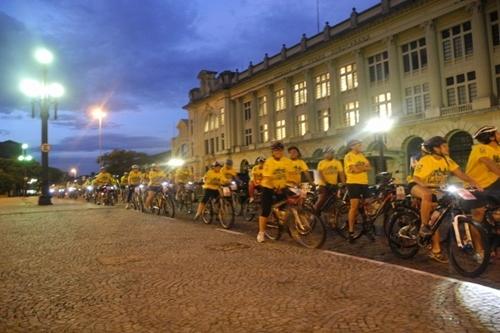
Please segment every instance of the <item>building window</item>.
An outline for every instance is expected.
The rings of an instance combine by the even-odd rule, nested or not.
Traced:
[[[330,96],[330,75],[329,73],[325,73],[315,77],[315,91],[316,99],[319,99],[324,98]]]
[[[210,122],[208,118],[207,118],[205,122],[204,129],[204,131],[205,133],[209,131],[210,126]]]
[[[285,138],[286,136],[286,124],[285,120],[278,120],[276,123],[276,136],[277,140],[281,140]]]
[[[320,110],[318,111],[318,115],[319,127],[320,131],[328,131],[330,127],[330,109],[325,109],[327,110]]]
[[[276,111],[282,111],[286,109],[286,103],[285,94],[285,90],[283,89],[281,89],[275,92],[275,105]]]
[[[412,86],[405,88],[405,94],[406,114],[410,115],[411,114],[419,114],[430,109],[430,99],[429,84],[427,83],[423,83],[425,84]]]
[[[340,74],[340,84],[341,92],[343,92],[357,88],[358,84],[357,73],[356,68],[356,64],[350,64],[340,68],[339,72]]]
[[[220,118],[219,123],[220,121],[220,126],[224,126],[225,120],[225,109],[223,108],[220,109],[220,115],[219,113]]]
[[[225,150],[225,136],[223,132],[220,137],[221,139],[221,150]]]
[[[244,132],[245,136],[245,145],[247,145],[247,146],[252,144],[252,129],[250,128],[247,129],[246,128]]]
[[[269,140],[268,125],[267,123],[265,124],[260,125],[259,132],[260,142],[263,143],[268,142]]]
[[[215,150],[214,138],[210,138],[210,153],[213,154],[214,154]]]
[[[405,73],[417,70],[421,68],[426,67],[427,63],[426,41],[425,38],[421,38],[421,39],[413,41],[402,46],[403,66]]]
[[[251,102],[246,102],[243,104],[244,114],[244,120],[247,121],[251,119]]]
[[[496,65],[495,68],[496,77],[497,91],[497,98],[500,99],[500,65]]]
[[[262,96],[258,98],[258,113],[259,117],[266,116],[267,114],[267,98],[266,96]]]
[[[205,122],[204,131],[207,132],[214,130],[219,128],[219,117],[213,114],[209,114]]]
[[[446,90],[447,96],[448,106],[462,105],[470,103],[476,98],[477,94],[477,89],[475,80],[476,78],[475,71],[464,74],[453,76],[446,78]]]
[[[490,20],[492,37],[492,41],[494,46],[496,46],[500,45],[500,23],[498,17],[498,11],[495,11],[490,13]]]
[[[306,81],[303,81],[298,83],[294,84],[293,88],[294,94],[294,104],[295,106],[307,103],[307,90]]]
[[[384,93],[374,96],[374,100],[373,100],[376,112],[379,117],[391,117],[392,115],[391,100],[391,92],[386,92],[388,93]]]
[[[302,136],[306,134],[308,129],[307,122],[307,116],[306,114],[302,114],[298,116],[297,117],[298,134]]]
[[[443,56],[445,62],[450,60],[462,58],[464,55],[467,56],[472,55],[473,51],[473,46],[471,26],[470,20],[464,23],[442,31],[441,36],[442,36]]]
[[[215,151],[218,152],[219,150],[219,139],[218,135],[215,139]]]
[[[355,102],[351,102],[344,104],[345,120],[345,125],[346,127],[350,127],[355,125],[360,122],[359,121],[359,102],[357,101],[353,101]]]
[[[384,52],[368,57],[368,61],[369,71],[370,82],[384,81],[388,79],[389,72],[388,53],[389,52],[385,51]]]
[[[205,155],[208,155],[209,153],[209,140],[207,139],[205,140],[204,141],[205,151]]]

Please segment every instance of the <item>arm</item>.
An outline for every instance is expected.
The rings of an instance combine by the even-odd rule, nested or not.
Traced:
[[[422,179],[417,176],[413,176],[413,180],[417,185],[428,188],[429,186],[429,184],[425,183]]]
[[[342,171],[340,171],[339,174],[339,178],[341,183],[345,183],[346,181],[346,177],[344,172]]]
[[[459,168],[456,169],[452,171],[451,171],[455,176],[468,183],[479,190],[482,190],[481,186],[479,186],[477,182],[473,179],[467,175]]]
[[[481,162],[485,164],[489,170],[496,174],[496,175],[500,177],[500,166],[495,163],[491,158],[483,157],[482,157],[478,160]]]

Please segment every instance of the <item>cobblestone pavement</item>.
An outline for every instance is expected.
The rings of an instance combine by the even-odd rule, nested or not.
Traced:
[[[284,242],[257,244],[252,235],[222,232],[214,226],[141,214],[117,208],[103,208],[85,204],[71,203],[49,207],[3,205],[0,199],[0,332],[285,332],[500,332],[500,291],[481,285],[441,277],[325,251],[304,249]]]

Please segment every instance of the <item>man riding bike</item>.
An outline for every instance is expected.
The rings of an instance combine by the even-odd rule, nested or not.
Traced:
[[[294,172],[292,163],[288,158],[284,157],[284,145],[280,142],[276,142],[271,145],[272,156],[265,161],[263,168],[262,190],[261,203],[261,214],[259,217],[259,231],[257,237],[257,242],[261,243],[265,241],[265,232],[267,224],[267,220],[271,212],[274,196],[277,200],[281,200],[285,199],[285,195],[284,191],[287,185],[288,175]]]
[[[251,204],[254,200],[254,195],[256,190],[261,188],[261,184],[263,177],[263,168],[265,160],[265,158],[261,156],[259,156],[256,161],[258,163],[252,168],[251,173],[251,179],[250,179],[248,191],[249,191],[249,201]]]
[[[301,158],[301,154],[299,148],[295,146],[288,147],[289,158],[292,166],[292,169],[288,175],[288,179],[293,185],[298,186],[301,184],[302,176],[303,174],[306,175],[307,180],[310,184],[314,183],[309,173],[309,168],[305,162]]]
[[[412,182],[409,185],[410,191],[413,196],[421,199],[420,213],[421,219],[421,227],[419,232],[421,236],[429,236],[432,232],[429,225],[431,213],[434,207],[433,200],[433,189],[438,188],[446,184],[448,176],[450,172],[460,179],[478,188],[481,188],[473,179],[462,172],[457,164],[449,157],[449,149],[448,144],[445,138],[439,136],[435,136],[424,142],[422,146],[427,155],[420,158],[415,168]],[[441,263],[447,263],[447,259],[441,250],[439,231],[436,231],[432,238],[432,245],[429,257]]]
[[[105,185],[115,185],[116,181],[111,174],[107,171],[105,167],[101,167],[99,172],[95,177],[94,182],[93,180],[93,185],[97,187]]]
[[[131,170],[128,174],[128,177],[127,182],[128,186],[127,201],[126,208],[127,210],[130,206],[131,199],[136,187],[140,185],[143,175],[141,171],[140,170],[138,165],[132,165]]]
[[[177,169],[175,172],[174,180],[177,188],[176,189],[176,195],[175,200],[179,200],[180,195],[185,189],[184,187],[186,183],[187,183],[191,180],[192,176],[190,171],[188,167],[184,165]]]
[[[350,151],[345,155],[344,160],[346,179],[346,186],[349,194],[350,202],[348,217],[349,242],[352,243],[355,241],[353,236],[360,203],[361,200],[366,198],[368,194],[368,172],[372,168],[369,162],[362,153],[362,142],[358,140],[352,140],[348,142],[347,147]],[[374,240],[374,236],[371,234],[366,234],[370,239]]]
[[[338,188],[337,186],[339,178],[342,183],[345,183],[345,175],[343,169],[342,163],[338,160],[334,158],[334,150],[330,147],[326,147],[323,151],[324,155],[324,159],[320,161],[317,168],[319,177],[319,187],[318,191],[319,193],[318,199],[315,205],[315,211],[319,214],[322,207],[328,198],[335,195]]]
[[[203,187],[204,191],[204,194],[202,199],[198,206],[197,212],[194,217],[194,220],[198,220],[203,212],[208,201],[219,197],[219,191],[221,186],[225,184],[229,181],[224,175],[221,169],[223,165],[217,161],[212,163],[211,168],[206,172],[206,173],[203,179],[204,183]]]
[[[159,168],[159,166],[155,163],[153,163],[149,172],[147,176],[149,180],[148,187],[148,192],[147,197],[145,202],[145,206],[147,209],[151,209],[151,204],[154,197],[157,193],[163,190],[162,186],[162,182],[165,181],[167,176],[165,172]]]

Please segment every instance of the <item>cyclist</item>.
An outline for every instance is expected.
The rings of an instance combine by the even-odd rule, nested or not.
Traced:
[[[162,182],[165,181],[167,176],[165,172],[159,168],[159,166],[155,163],[153,163],[149,172],[146,177],[149,179],[148,186],[148,192],[147,197],[145,203],[145,207],[149,209],[151,208],[151,204],[154,197],[158,192],[162,191]]]
[[[334,196],[336,193],[338,186],[337,186],[339,178],[340,178],[341,183],[345,183],[345,175],[343,169],[342,163],[338,160],[334,158],[334,150],[330,147],[326,147],[323,151],[324,155],[324,159],[320,161],[317,168],[319,177],[319,187],[318,191],[319,193],[318,199],[315,205],[315,211],[319,214],[322,207],[324,203],[325,203],[329,196]]]
[[[225,178],[230,181],[235,180],[237,180],[237,173],[236,169],[233,168],[233,162],[231,159],[227,159],[225,164],[224,167],[222,167],[221,171],[224,175]]]
[[[263,168],[265,160],[265,158],[261,156],[259,156],[256,160],[257,164],[252,168],[251,173],[251,178],[249,184],[249,201],[251,204],[254,200],[254,197],[255,191],[260,189],[261,188],[261,184],[263,177]]]
[[[280,142],[276,142],[271,145],[272,156],[265,161],[263,168],[262,190],[261,203],[261,214],[259,217],[259,231],[257,237],[257,242],[264,242],[265,238],[265,232],[268,218],[271,213],[273,198],[275,195],[277,200],[281,200],[285,198],[284,190],[286,189],[288,175],[294,171],[293,169],[292,162],[284,156],[284,145]]]
[[[221,186],[229,181],[224,175],[221,169],[223,165],[217,161],[212,163],[211,168],[210,168],[206,173],[203,179],[204,183],[203,187],[204,191],[203,197],[197,208],[197,212],[194,217],[194,220],[196,220],[200,217],[203,212],[207,202],[213,198],[219,198],[219,191]]]
[[[107,171],[105,167],[100,167],[100,172],[96,175],[94,180],[93,183],[95,186],[101,186],[109,184],[110,185],[115,185],[116,181],[111,174]]]
[[[120,179],[120,184],[124,190],[127,187],[128,183],[128,172],[124,172],[123,176]]]
[[[358,140],[354,139],[348,142],[347,147],[350,151],[344,156],[344,162],[346,178],[346,186],[349,194],[350,202],[348,217],[349,242],[353,244],[354,240],[353,234],[359,208],[360,201],[366,197],[368,193],[368,171],[370,171],[372,167],[362,152],[362,142]],[[367,237],[374,241],[374,237],[370,232]]]
[[[421,222],[421,227],[419,232],[421,236],[429,236],[432,232],[429,225],[430,217],[433,207],[433,193],[432,189],[446,184],[448,175],[450,172],[459,178],[478,188],[481,188],[473,179],[462,172],[457,164],[449,157],[449,148],[446,139],[440,136],[435,136],[424,142],[422,146],[424,150],[427,154],[420,159],[416,165],[412,181],[409,185],[410,191],[413,196],[421,199],[421,206],[420,210]],[[428,255],[431,258],[441,263],[447,263],[447,259],[441,250],[439,232],[437,231],[433,234],[431,250]]]
[[[190,171],[188,167],[184,165],[177,169],[175,172],[174,178],[177,189],[176,190],[176,195],[175,199],[179,201],[180,195],[185,188],[184,189],[185,184],[189,182],[191,180],[192,176]]]
[[[290,146],[288,150],[292,167],[292,169],[287,177],[289,182],[295,186],[299,186],[301,182],[302,176],[305,173],[307,180],[312,185],[313,181],[309,173],[309,169],[307,165],[301,158],[301,154],[299,148],[295,146]]]
[[[130,208],[130,203],[131,199],[136,187],[140,185],[142,177],[143,177],[142,173],[140,170],[138,165],[132,165],[131,170],[128,174],[128,178],[127,181],[128,187],[127,200],[126,209]]]

